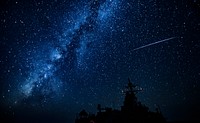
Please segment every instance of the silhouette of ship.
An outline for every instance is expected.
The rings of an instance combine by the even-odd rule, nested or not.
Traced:
[[[155,112],[150,111],[149,108],[144,105],[140,104],[142,103],[138,101],[136,95],[142,89],[137,89],[137,86],[131,83],[130,79],[128,79],[128,85],[126,86],[125,95],[124,104],[125,105],[121,106],[121,110],[117,110],[110,108],[101,108],[101,106],[99,103],[97,107],[98,111],[96,115],[94,114],[90,115],[84,110],[81,111],[75,120],[75,123],[146,123],[150,122],[157,123],[166,123],[166,121],[159,108],[158,106],[158,109],[157,107]]]

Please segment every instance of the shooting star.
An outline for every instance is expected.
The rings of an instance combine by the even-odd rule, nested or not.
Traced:
[[[142,49],[146,47],[147,47],[160,43],[168,41],[173,39],[177,37],[172,37],[170,38],[169,38],[155,42],[142,46],[134,49],[134,51],[137,50]]]

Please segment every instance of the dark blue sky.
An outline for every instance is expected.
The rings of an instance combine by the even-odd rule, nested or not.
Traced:
[[[122,106],[124,97],[123,91],[128,81],[128,76],[136,84],[145,90],[138,94],[138,99],[152,110],[154,110],[156,104],[160,106],[165,117],[169,120],[200,120],[198,116],[200,109],[200,86],[199,82],[200,78],[200,40],[199,36],[200,28],[200,4],[195,0],[86,0],[84,1],[78,0],[3,0],[0,3],[0,49],[1,53],[0,58],[0,97],[2,114],[11,117],[16,117],[22,120],[24,116],[36,117],[39,116],[49,117],[53,115],[55,119],[59,119],[63,122],[72,122],[79,111],[85,108],[88,112],[95,113],[97,104],[118,109]]]

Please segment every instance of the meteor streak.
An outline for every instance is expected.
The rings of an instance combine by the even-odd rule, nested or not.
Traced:
[[[177,37],[172,37],[170,38],[169,38],[155,42],[142,46],[134,49],[135,50],[143,49],[143,48],[147,47],[160,43],[168,41],[173,39]]]

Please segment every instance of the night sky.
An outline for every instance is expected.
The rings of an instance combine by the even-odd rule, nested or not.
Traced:
[[[0,0],[0,7],[0,99],[1,115],[16,119],[19,121],[27,121],[30,119],[40,120],[42,122],[58,120],[62,123],[73,123],[77,113],[84,109],[91,113],[96,113],[97,104],[101,104],[104,107],[111,107],[118,110],[123,104],[124,96],[123,92],[130,76],[131,81],[143,89],[138,95],[138,100],[150,108],[150,110],[155,111],[155,105],[159,105],[163,114],[167,120],[200,120],[199,114],[200,112],[200,12],[200,5],[198,0],[39,0]]]

